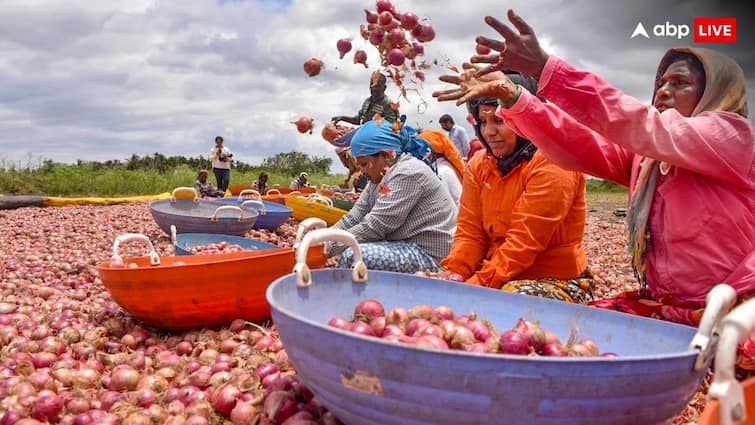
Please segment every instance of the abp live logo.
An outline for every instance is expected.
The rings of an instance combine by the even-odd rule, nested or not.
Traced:
[[[710,18],[700,17],[693,20],[693,37],[695,43],[732,43],[736,42],[736,18],[730,17],[716,17]],[[663,24],[659,24],[652,27],[652,34],[656,37],[671,37],[681,39],[687,38],[690,34],[690,29],[688,25],[684,24],[674,24],[667,21]],[[641,20],[637,25],[630,38],[634,38],[638,36],[642,36],[649,39],[650,37]]]

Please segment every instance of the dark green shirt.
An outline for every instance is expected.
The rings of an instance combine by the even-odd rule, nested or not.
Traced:
[[[373,102],[371,97],[366,98],[361,108],[358,116],[361,123],[370,121],[375,114],[378,113],[387,121],[393,123],[398,119],[399,115],[397,110],[395,110],[391,107],[391,103],[387,96],[382,96],[384,97],[380,100]]]

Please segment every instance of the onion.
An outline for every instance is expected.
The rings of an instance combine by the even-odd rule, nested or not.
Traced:
[[[432,306],[425,304],[416,305],[409,310],[408,313],[410,319],[419,318],[427,320],[432,320],[434,313]]]
[[[417,55],[423,55],[424,53],[424,47],[421,43],[414,41],[416,42],[412,42],[412,49],[416,54]]]
[[[209,423],[206,417],[198,415],[195,414],[188,417],[185,423],[185,425],[209,425]]]
[[[241,394],[238,388],[229,382],[222,385],[214,391],[211,402],[213,408],[219,412],[222,416],[228,417],[235,406],[238,398]]]
[[[362,320],[368,322],[373,319],[377,317],[384,317],[385,313],[384,309],[382,305],[379,301],[372,299],[360,301],[356,306],[354,312],[354,316],[356,320]]]
[[[324,64],[321,60],[315,58],[311,58],[304,62],[304,69],[306,73],[309,77],[313,77],[319,74]],[[300,130],[303,134],[305,132]]]
[[[250,403],[246,402],[238,402],[235,407],[231,410],[230,417],[231,422],[235,425],[251,425],[256,418],[257,411],[254,406]]]
[[[418,41],[423,42],[428,42],[432,41],[435,37],[435,33],[434,29],[432,25],[428,23],[420,23],[410,32]]]
[[[406,335],[411,336],[415,336],[419,330],[431,324],[429,321],[423,318],[415,318],[410,320],[406,327]]]
[[[261,365],[256,369],[255,368],[254,374],[261,380],[270,375],[275,373],[279,373],[280,371],[276,365],[271,363],[266,363]]]
[[[467,327],[471,330],[474,336],[478,341],[483,342],[488,340],[492,336],[492,332],[486,323],[482,321],[476,320],[470,322]]]
[[[140,379],[140,375],[138,371],[132,367],[127,365],[120,365],[114,369],[110,376],[110,382],[109,389],[116,391],[132,391],[136,389]]]
[[[381,335],[386,326],[386,320],[385,316],[379,316],[381,317],[376,317],[371,320],[370,320],[369,324],[370,326],[373,330],[376,335]]]
[[[450,344],[449,344],[451,348],[458,349],[463,348],[464,345],[469,345],[473,344],[477,341],[473,332],[468,328],[464,326],[457,325],[455,331],[451,337]]]
[[[366,323],[360,321],[356,321],[351,325],[350,331],[356,333],[361,334],[367,336],[377,336],[372,328]]]
[[[509,329],[500,336],[500,352],[506,354],[511,354],[528,355],[532,350],[531,338],[522,334],[521,332],[515,329]]]
[[[273,391],[265,397],[263,408],[263,414],[273,423],[278,424],[283,422],[296,413],[298,407],[293,395],[289,392],[285,391]]]
[[[418,337],[414,345],[425,348],[444,349],[448,349],[449,346],[444,339],[438,336],[434,335],[425,335]]]
[[[404,64],[405,60],[405,55],[401,50],[397,48],[393,48],[388,52],[387,56],[387,60],[388,64],[395,66],[400,66]]]
[[[563,357],[568,355],[567,350],[560,343],[554,342],[546,343],[542,346],[542,351],[541,349],[542,354],[546,356],[550,356]]]
[[[355,64],[363,64],[365,68],[368,68],[367,59],[367,55],[365,51],[363,50],[357,50],[354,55],[354,59],[353,60]]]
[[[568,353],[570,356],[583,357],[587,357],[592,356],[590,349],[584,345],[580,343],[576,343],[569,347],[568,348]]]
[[[180,355],[186,355],[190,354],[193,350],[193,347],[191,343],[187,341],[182,341],[176,345],[176,353]]]
[[[351,40],[348,38],[342,38],[337,41],[337,49],[339,53],[341,59],[350,51],[352,47]]]
[[[309,132],[311,135],[313,126],[314,120],[308,117],[303,116],[299,118],[293,123],[296,125],[297,129],[300,133],[305,133]]]
[[[380,335],[383,339],[384,338],[390,335],[404,335],[404,334],[403,330],[399,327],[395,325],[387,325],[383,330]]]
[[[408,312],[405,308],[397,307],[389,310],[385,317],[386,317],[386,325],[396,325],[402,327],[406,325],[409,320]]]
[[[366,9],[364,11],[366,16],[365,18],[368,23],[374,24],[378,22],[378,18],[379,16],[377,12]]]
[[[390,1],[391,0],[378,0],[376,4],[377,13],[379,14],[385,12],[392,12],[394,9],[394,7]]]
[[[589,356],[599,356],[600,354],[598,346],[594,340],[590,339],[583,339],[578,343],[584,346],[587,350],[589,354]]]
[[[144,408],[148,408],[155,402],[157,398],[157,394],[153,390],[149,388],[144,388],[146,389],[139,390],[136,395],[136,404]]]
[[[328,325],[340,329],[346,330],[350,330],[351,326],[351,324],[347,319],[339,317],[334,317],[328,321]]]
[[[408,11],[407,13],[402,14],[401,19],[401,27],[406,30],[410,31],[416,27],[419,23],[419,19],[417,15]]]
[[[49,391],[44,391],[39,394],[32,405],[31,416],[36,419],[42,421],[56,422],[63,408],[63,400],[57,395]]]
[[[611,358],[618,357],[618,355],[616,353],[612,352],[605,352],[599,355],[602,357]]]

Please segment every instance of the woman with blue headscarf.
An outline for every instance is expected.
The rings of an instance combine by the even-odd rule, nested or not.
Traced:
[[[355,236],[360,245],[366,265],[371,269],[411,273],[422,270],[438,271],[438,262],[448,254],[452,242],[456,219],[454,202],[433,169],[428,164],[423,151],[432,152],[424,141],[416,138],[416,134],[406,127],[398,133],[394,132],[390,124],[370,121],[358,129],[352,140],[351,149],[356,162],[361,171],[368,179],[369,183],[352,209],[333,228],[347,230]],[[330,256],[341,254],[338,263],[338,267],[349,267],[353,260],[353,251],[335,243],[327,249]]]

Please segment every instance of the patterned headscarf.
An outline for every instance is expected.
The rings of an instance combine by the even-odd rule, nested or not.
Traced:
[[[681,47],[671,49],[666,52],[659,65],[654,86],[672,63],[677,60],[680,54],[690,55],[698,59],[702,65],[705,76],[705,87],[701,98],[690,116],[695,116],[704,111],[724,111],[736,113],[746,118],[748,113],[746,98],[746,81],[741,67],[730,57],[715,51],[702,48]],[[635,274],[643,290],[646,284],[645,263],[648,246],[648,236],[647,229],[649,214],[655,192],[657,177],[660,170],[667,172],[670,168],[669,164],[650,158],[644,158],[641,163],[633,197],[630,203],[628,214],[629,240],[629,248],[632,255],[632,263]]]

